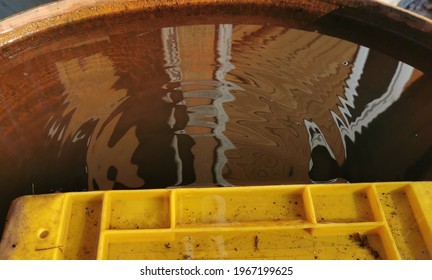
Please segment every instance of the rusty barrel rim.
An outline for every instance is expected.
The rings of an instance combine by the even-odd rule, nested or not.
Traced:
[[[12,47],[15,42],[31,37],[35,37],[46,31],[106,16],[133,13],[142,13],[153,14],[159,17],[169,16],[173,17],[173,11],[180,15],[174,19],[179,23],[188,23],[188,17],[193,16],[204,18],[217,14],[230,19],[244,15],[274,20],[277,24],[292,20],[290,16],[297,14],[303,14],[302,18],[294,16],[294,20],[301,20],[303,25],[310,25],[315,31],[355,42],[388,54],[415,66],[426,73],[432,71],[432,21],[424,17],[416,15],[408,11],[376,1],[364,0],[286,0],[279,1],[267,0],[217,0],[163,0],[157,1],[139,0],[65,0],[41,6],[0,21],[0,54],[4,46]],[[183,19],[181,15],[187,15]]]

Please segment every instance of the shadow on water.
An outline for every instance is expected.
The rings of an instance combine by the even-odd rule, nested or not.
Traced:
[[[2,61],[0,89],[0,177],[3,183],[0,189],[0,220],[3,221],[11,200],[22,195],[69,191],[151,188],[174,186],[195,186],[262,185],[322,182],[348,182],[418,180],[431,180],[432,104],[430,100],[431,76],[381,53],[350,42],[320,34],[281,26],[266,25],[217,24],[139,30],[126,28],[110,33],[96,31],[93,35],[75,34],[9,57]]]

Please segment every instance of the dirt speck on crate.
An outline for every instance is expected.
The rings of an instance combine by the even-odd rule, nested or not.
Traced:
[[[254,239],[254,247],[255,251],[258,251],[259,249],[259,240],[258,236],[255,236]]]
[[[349,235],[349,239],[355,242],[358,246],[362,248],[367,249],[374,259],[380,259],[380,255],[378,251],[372,247],[369,243],[368,236],[364,234],[362,235],[358,233],[353,233],[355,234]]]

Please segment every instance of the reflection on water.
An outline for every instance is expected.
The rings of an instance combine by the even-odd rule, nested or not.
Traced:
[[[276,26],[240,25],[226,24],[162,28],[143,32],[127,31],[89,38],[84,35],[53,42],[46,46],[3,59],[1,68],[0,97],[0,169],[2,205],[8,205],[10,199],[23,194],[81,190],[149,188],[186,185],[201,186],[253,185],[290,183],[383,181],[398,180],[431,180],[432,104],[428,91],[432,86],[431,76],[385,55],[350,42],[319,34]]]

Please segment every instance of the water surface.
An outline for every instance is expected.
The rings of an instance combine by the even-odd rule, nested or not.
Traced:
[[[13,53],[4,53],[0,76],[0,173],[3,215],[11,199],[20,195],[68,191],[151,188],[178,186],[206,187],[212,186],[292,184],[297,183],[432,180],[432,128],[431,75],[377,51],[347,41],[317,33],[280,26],[218,24],[170,27],[159,29],[125,29],[121,32],[98,32],[62,38],[34,48]]]

